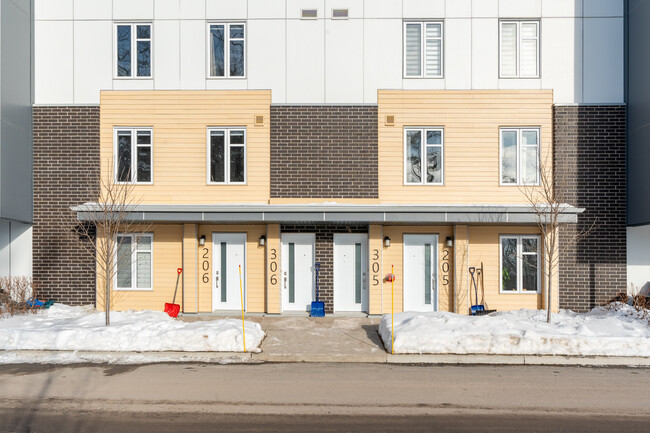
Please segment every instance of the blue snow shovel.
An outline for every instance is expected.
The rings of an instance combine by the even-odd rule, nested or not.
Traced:
[[[324,312],[324,302],[319,302],[319,277],[320,263],[315,263],[314,267],[316,272],[316,301],[312,301],[311,306],[310,317],[324,317],[325,313]]]
[[[470,267],[469,272],[471,276],[472,284],[475,290],[475,298],[476,304],[470,307],[470,315],[480,315],[479,312],[483,312],[485,309],[484,305],[479,304],[478,298],[477,283],[475,277],[476,267]],[[470,296],[471,298],[471,291]]]

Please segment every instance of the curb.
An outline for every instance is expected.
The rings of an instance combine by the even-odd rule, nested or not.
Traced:
[[[136,364],[173,362],[184,363],[249,364],[269,362],[276,363],[358,363],[403,364],[462,365],[524,365],[626,367],[650,367],[650,357],[577,356],[555,355],[495,355],[473,354],[392,354],[385,353],[369,354],[289,354],[226,352],[180,352],[176,351],[160,352],[115,352],[91,351],[0,350],[0,364],[25,363],[58,364],[93,363]]]

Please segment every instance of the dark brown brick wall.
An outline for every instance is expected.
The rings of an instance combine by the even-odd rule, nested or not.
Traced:
[[[72,239],[63,234],[60,221],[62,212],[72,215],[69,207],[93,200],[92,191],[99,185],[92,185],[90,179],[97,175],[99,168],[99,107],[33,107],[34,162],[34,214],[33,237],[33,279],[38,286],[40,296],[73,305],[95,304],[94,286],[95,282],[94,259]]]
[[[565,249],[561,255],[559,272],[560,284],[560,307],[580,311],[588,310],[626,288],[626,131],[625,126],[626,110],[624,106],[556,106],[554,110],[554,157],[556,172],[556,186],[565,197],[568,204],[587,209],[578,218],[578,224],[565,226],[560,230],[560,244],[567,246],[575,234],[595,223],[595,227],[587,237]]]
[[[378,123],[376,106],[271,106],[271,185],[270,192],[272,198],[378,198]]]
[[[334,233],[368,233],[368,225],[363,224],[351,225],[326,225],[322,224],[312,225],[289,225],[281,224],[281,233],[315,233],[316,242],[315,249],[315,262],[320,263],[319,280],[319,300],[325,303],[325,313],[333,313],[333,243]]]

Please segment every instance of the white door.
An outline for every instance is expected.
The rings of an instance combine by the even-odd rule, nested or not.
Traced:
[[[213,266],[214,272],[212,298],[212,310],[242,310],[242,301],[240,293],[240,280],[239,269],[241,265],[241,280],[244,305],[246,300],[246,280],[245,257],[246,233],[213,233]]]
[[[437,267],[438,235],[404,235],[403,267],[404,271],[403,281],[404,293],[403,303],[404,311],[430,312],[438,310]]]
[[[310,311],[311,307],[311,303],[315,298],[315,275],[314,268],[315,246],[315,234],[311,233],[290,233],[282,235],[282,303],[283,311]]]
[[[368,311],[367,268],[368,253],[367,248],[367,234],[334,234],[334,311],[355,311]]]

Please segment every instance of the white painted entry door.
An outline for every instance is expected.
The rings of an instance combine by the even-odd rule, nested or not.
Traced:
[[[403,267],[404,271],[403,282],[404,291],[403,306],[405,311],[429,312],[438,310],[437,267],[438,235],[404,234]]]
[[[242,286],[244,301],[244,307],[246,303],[246,262],[245,257],[246,233],[213,233],[213,268],[214,272],[212,298],[212,310],[242,310],[242,301],[240,293],[240,287],[239,266],[241,266]]]
[[[315,273],[314,269],[315,247],[315,234],[311,233],[288,233],[282,235],[282,307],[283,311],[310,311],[311,307],[311,303],[315,298]]]
[[[334,312],[368,312],[367,268],[368,254],[367,248],[368,242],[366,234],[334,234]]]

